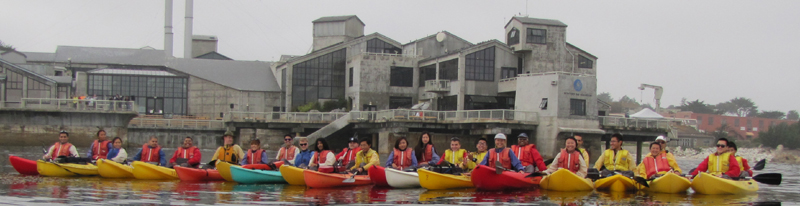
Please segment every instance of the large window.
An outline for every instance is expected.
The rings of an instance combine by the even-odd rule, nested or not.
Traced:
[[[402,49],[376,38],[374,38],[367,41],[367,52],[372,53],[383,53],[398,54],[402,54]]]
[[[409,67],[391,67],[390,82],[390,86],[409,87],[413,87],[413,68]]]
[[[342,49],[293,65],[292,86],[292,107],[304,105],[310,102],[318,101],[320,99],[340,99],[344,98],[346,64],[345,60],[346,56],[346,49]]]
[[[582,99],[570,99],[570,115],[586,116],[586,100]]]
[[[427,80],[435,80],[436,78],[436,71],[435,64],[431,65],[425,66],[424,67],[420,67],[419,78],[419,85],[420,87],[424,87]]]
[[[412,97],[390,97],[389,105],[389,109],[406,108],[406,109],[411,108],[412,105],[413,107]]]
[[[502,67],[501,74],[501,79],[504,79],[517,77],[517,68],[509,67]]]
[[[15,72],[9,71],[7,75],[8,75],[7,78],[6,87],[9,89],[22,89],[22,84],[24,76],[20,74]]]
[[[577,55],[579,56],[578,61],[579,59],[578,66],[580,68],[592,68],[593,66],[593,61],[590,59],[581,55]]]
[[[456,80],[458,79],[458,59],[453,59],[448,61],[442,62],[439,63],[439,79]]]
[[[512,28],[509,32],[507,38],[507,44],[510,45],[517,44],[519,43],[519,39],[520,33],[519,35],[519,30],[515,28]]]
[[[41,82],[32,79],[28,79],[27,84],[27,93],[28,93],[27,97],[30,98],[50,98],[51,96],[51,86]]]
[[[350,69],[349,67],[349,87],[352,87],[353,85],[354,79],[353,81],[354,73],[353,75],[354,69],[352,66]]]
[[[437,106],[439,111],[452,111],[457,110],[457,106],[458,102],[456,94],[451,96],[445,96],[438,99]]]
[[[466,55],[466,80],[494,81],[495,47],[491,47]]]
[[[533,29],[529,28],[528,30],[527,28],[527,40],[525,40],[529,43],[544,44],[546,43],[546,30],[542,29]]]
[[[157,114],[186,114],[187,110],[188,86],[188,80],[186,77],[164,76],[140,76],[118,75],[104,75],[90,74],[88,77],[88,95],[92,96],[96,95],[99,100],[107,100],[116,95],[127,97],[136,104],[140,112],[145,112]],[[149,112],[152,108],[153,112]]]

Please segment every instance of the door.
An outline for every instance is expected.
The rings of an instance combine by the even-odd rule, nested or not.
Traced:
[[[146,108],[147,114],[163,114],[164,104],[164,99],[162,98],[152,97],[148,97],[147,100],[146,105],[147,103]]]

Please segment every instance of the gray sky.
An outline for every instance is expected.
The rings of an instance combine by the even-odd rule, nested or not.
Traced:
[[[536,18],[558,19],[568,25],[567,41],[599,57],[598,64],[598,92],[610,92],[615,99],[625,95],[653,104],[653,90],[640,91],[636,88],[641,82],[665,87],[662,105],[680,104],[681,98],[700,99],[713,104],[739,96],[752,98],[762,110],[800,110],[800,64],[792,64],[800,59],[800,1],[586,1],[527,1],[507,1],[237,1],[199,0],[194,2],[194,34],[219,36],[219,52],[234,59],[272,61],[282,54],[306,54],[311,46],[311,21],[322,16],[357,14],[366,24],[365,33],[378,32],[403,43],[446,30],[474,43],[495,39],[504,41],[504,26],[512,15],[521,14]],[[20,1],[0,0],[0,40],[22,51],[54,52],[57,45],[135,48],[148,46],[163,50],[164,2],[155,0],[135,1],[48,1],[30,0]],[[184,0],[175,0],[173,16],[175,57],[182,57]]]

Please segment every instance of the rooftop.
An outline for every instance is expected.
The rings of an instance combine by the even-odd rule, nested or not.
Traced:
[[[348,20],[352,18],[356,18],[362,25],[365,25],[363,21],[362,21],[355,15],[347,15],[343,16],[334,16],[322,17],[311,22],[314,23],[333,22],[337,22],[344,21]]]
[[[509,23],[514,20],[517,20],[524,24],[548,25],[552,26],[567,27],[567,25],[562,22],[558,20],[549,19],[529,18],[531,17],[514,16],[509,22]]]

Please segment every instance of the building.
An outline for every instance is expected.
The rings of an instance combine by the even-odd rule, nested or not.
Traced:
[[[729,134],[735,136],[740,139],[749,139],[758,138],[758,133],[762,131],[767,131],[771,125],[772,126],[783,123],[790,124],[798,123],[796,121],[788,120],[753,117],[744,117],[709,114],[694,113],[690,111],[682,111],[678,112],[662,112],[661,116],[688,119],[693,119],[697,121],[697,129],[702,133],[712,133],[719,130],[724,125],[728,126],[727,130]]]

